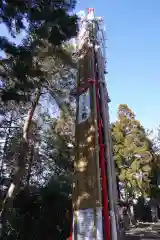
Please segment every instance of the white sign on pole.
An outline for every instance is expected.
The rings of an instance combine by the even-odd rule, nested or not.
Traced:
[[[90,93],[89,88],[87,91],[79,96],[79,107],[78,122],[79,123],[85,122],[89,117],[91,112],[90,101]]]
[[[74,240],[74,234],[78,235],[77,236],[77,240],[103,240],[103,236],[102,221],[102,209],[100,208],[98,208],[96,214],[96,231],[97,235],[95,239],[94,234],[94,210],[92,209],[83,209],[76,212],[75,211],[74,221],[73,219],[74,224],[73,239]],[[76,215],[76,220],[75,218]]]

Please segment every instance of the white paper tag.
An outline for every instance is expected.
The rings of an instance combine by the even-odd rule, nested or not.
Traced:
[[[78,122],[79,123],[85,122],[89,117],[91,112],[90,101],[90,93],[89,88],[87,91],[79,96],[79,107]]]
[[[77,211],[74,213],[73,226],[73,237],[72,239],[74,240],[74,236],[76,233],[77,237],[77,240],[103,240],[103,236],[102,219],[102,210],[101,208],[97,208],[96,215],[96,231],[97,235],[95,239],[94,234],[94,210],[92,209],[85,209]]]

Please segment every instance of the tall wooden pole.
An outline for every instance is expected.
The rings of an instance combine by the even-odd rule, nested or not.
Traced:
[[[76,136],[76,150],[73,195],[73,232],[72,239],[77,240],[119,240],[118,231],[117,204],[116,179],[115,168],[112,156],[111,139],[109,126],[108,101],[108,96],[105,84],[105,68],[104,63],[105,59],[104,48],[103,49],[104,39],[102,35],[100,38],[99,34],[104,32],[99,30],[100,23],[103,19],[99,18],[95,18],[93,9],[89,9],[87,17],[83,21],[79,35],[78,42],[78,48],[79,60],[78,73],[77,96]]]
[[[96,99],[95,73],[94,58],[93,54],[94,54],[89,28],[92,27],[92,23],[87,19],[92,16],[88,15],[82,26],[78,41],[79,61],[78,73],[77,100],[76,134],[76,149],[74,181],[73,194],[73,208],[74,212],[73,229],[73,240],[88,239],[103,240],[102,219],[102,210],[101,191],[100,176],[99,157],[98,134],[97,120]]]

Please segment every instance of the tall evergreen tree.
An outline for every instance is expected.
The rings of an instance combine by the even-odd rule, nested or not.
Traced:
[[[68,50],[64,49],[63,44],[72,37],[76,35],[77,29],[77,17],[69,12],[73,7],[74,3],[60,0],[61,1],[27,1],[23,4],[16,1],[14,6],[11,1],[1,1],[0,8],[0,18],[6,25],[13,36],[16,37],[16,35],[20,30],[25,29],[26,35],[21,44],[17,46],[4,37],[0,37],[0,49],[5,52],[4,58],[0,60],[1,91],[0,95],[3,103],[14,101],[17,103],[28,102],[30,106],[29,105],[27,116],[24,124],[22,136],[20,143],[19,153],[16,162],[16,166],[12,175],[12,181],[2,205],[1,217],[4,227],[10,212],[13,207],[13,200],[20,187],[24,175],[27,156],[29,148],[31,125],[33,121],[33,117],[40,100],[41,96],[44,92],[51,95],[57,103],[59,107],[63,106],[62,102],[66,101],[66,95],[61,87],[63,80],[70,81],[68,72],[70,72],[70,76],[73,75],[72,71],[73,65],[72,56],[68,54]],[[49,65],[51,69],[47,69]]]
[[[75,6],[75,1],[71,1],[69,2],[64,0],[56,1],[46,1],[43,0],[39,1],[26,1],[22,5],[18,0],[14,4],[10,1],[1,1],[0,8],[0,18],[2,22],[6,24],[11,34],[17,36],[20,30],[25,29],[26,35],[21,44],[17,46],[3,36],[0,37],[0,49],[5,52],[5,57],[0,62],[1,67],[0,70],[0,75],[2,79],[2,84],[1,95],[2,101],[12,100],[21,101],[29,100],[29,96],[26,93],[30,95],[35,88],[44,82],[46,72],[41,68],[41,59],[46,56],[51,57],[57,54],[64,58],[64,52],[60,47],[63,43],[76,35],[77,31],[77,17],[69,12]]]
[[[118,119],[113,125],[112,130],[113,148],[113,152],[117,167],[118,177],[119,175],[119,180],[123,186],[125,191],[126,199],[135,197],[138,193],[144,195],[148,193],[150,177],[151,165],[153,157],[152,150],[152,144],[146,134],[145,130],[142,126],[139,121],[136,120],[135,115],[132,111],[126,104],[121,104],[118,109]]]
[[[31,127],[29,144],[27,154],[25,158],[25,171],[20,186],[21,187],[14,198],[12,204],[12,209],[9,215],[7,215],[7,222],[5,229],[6,238],[13,239],[19,237],[19,239],[29,238],[40,239],[48,239],[52,236],[56,239],[64,239],[68,237],[71,225],[71,218],[72,214],[71,210],[71,179],[73,168],[73,157],[74,133],[72,117],[64,115],[61,111],[60,117],[54,117],[50,114],[45,112],[43,114],[42,101],[37,114],[37,121],[33,120]],[[15,168],[20,149],[20,144],[22,137],[22,122],[18,120],[19,128],[13,129],[8,140],[7,147],[4,157],[5,172],[3,174],[4,178],[13,173]],[[8,182],[3,182],[3,189],[7,187],[10,181]],[[51,102],[50,106],[53,108],[55,103]],[[34,224],[34,228],[30,227]],[[29,215],[31,219],[29,221]]]
[[[154,159],[152,165],[151,174],[150,191],[150,197],[153,198],[158,201],[160,200],[160,127],[158,130],[157,136],[153,138],[154,153]]]

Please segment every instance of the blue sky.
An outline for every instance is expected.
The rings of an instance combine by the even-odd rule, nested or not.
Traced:
[[[107,43],[108,73],[107,81],[109,94],[111,99],[110,110],[110,119],[115,121],[116,117],[117,108],[120,103],[126,103],[135,112],[137,117],[146,128],[152,128],[156,129],[160,123],[160,0],[146,0],[148,1],[140,0],[91,0],[93,1],[80,0],[77,6],[77,11],[91,7],[95,8],[96,15],[104,17],[107,31],[108,39]]]
[[[80,0],[77,5],[76,11],[84,10],[88,7],[94,7],[97,16],[103,16],[105,20],[105,24],[107,31],[108,39],[107,43],[108,73],[107,81],[109,94],[112,101],[110,105],[110,117],[112,121],[116,119],[117,106],[121,103],[127,103],[131,109],[135,112],[137,117],[146,128],[151,128],[156,129],[160,123],[160,42],[160,0],[146,0],[148,1],[140,0],[94,0],[90,1],[84,0]],[[1,35],[7,35],[7,32],[4,26],[0,25]]]

